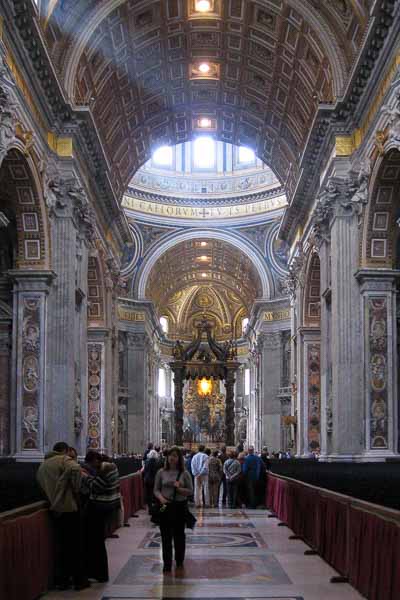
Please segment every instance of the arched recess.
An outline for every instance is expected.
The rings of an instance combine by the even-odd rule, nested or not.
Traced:
[[[392,149],[377,163],[371,182],[371,197],[365,219],[362,242],[362,266],[376,268],[399,268],[400,261],[398,248],[400,227],[400,150]]]
[[[104,285],[104,278],[99,258],[96,256],[89,256],[88,263],[88,327],[106,326],[107,319],[106,316],[106,303]]]
[[[303,316],[303,322],[305,327],[320,327],[321,306],[320,297],[320,261],[318,253],[314,251],[311,251],[308,261],[306,273],[306,283],[304,291]]]
[[[304,405],[301,413],[304,417],[304,437],[305,447],[308,452],[321,447],[321,324],[321,308],[320,295],[321,291],[320,274],[320,257],[313,247],[308,255],[303,302],[303,324],[304,370]]]
[[[17,246],[14,267],[24,269],[44,269],[49,268],[50,258],[49,235],[48,234],[49,226],[39,183],[39,179],[32,161],[16,148],[12,148],[7,154],[0,168],[0,184],[2,192],[2,199],[1,210],[10,221],[15,223],[17,238]]]
[[[274,282],[260,250],[250,245],[247,241],[238,234],[215,230],[201,229],[197,230],[184,231],[178,234],[173,234],[164,240],[150,255],[146,257],[142,263],[135,282],[134,291],[134,295],[140,300],[146,299],[146,288],[150,273],[159,258],[168,250],[186,240],[205,239],[220,240],[232,245],[245,254],[251,261],[259,276],[262,290],[262,300],[268,300],[273,296],[274,288]]]
[[[44,438],[44,415],[46,320],[46,312],[48,284],[51,279],[50,262],[49,225],[38,176],[33,161],[16,146],[9,150],[0,167],[1,202],[0,207],[0,382],[0,454],[7,454],[12,450],[36,452],[42,451]],[[12,422],[14,431],[15,435],[11,435]]]

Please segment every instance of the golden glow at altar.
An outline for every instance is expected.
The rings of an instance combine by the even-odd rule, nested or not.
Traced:
[[[206,396],[211,394],[212,390],[212,384],[211,379],[206,379],[204,376],[202,379],[197,381],[197,391],[200,396]]]

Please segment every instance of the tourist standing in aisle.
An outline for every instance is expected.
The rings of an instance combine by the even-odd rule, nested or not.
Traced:
[[[50,504],[50,513],[53,518],[56,546],[56,556],[55,565],[56,569],[55,582],[58,589],[64,590],[69,588],[72,580],[75,590],[80,590],[90,586],[85,573],[83,555],[83,541],[81,521],[79,495],[81,479],[81,469],[78,463],[68,455],[69,447],[66,442],[59,442],[54,445],[53,451],[47,454],[44,461],[40,466],[37,473],[37,479]]]
[[[257,506],[257,482],[260,480],[261,472],[264,467],[261,458],[254,453],[254,448],[249,446],[248,452],[243,465],[243,473],[245,478],[247,495],[247,504],[248,508],[255,509]]]
[[[227,485],[225,473],[223,471],[221,480],[222,488],[222,506],[226,506],[227,498]],[[222,466],[222,468],[224,464],[228,457],[226,450],[226,446],[222,446],[220,451],[219,458],[221,460]]]
[[[237,459],[237,454],[234,450],[229,453],[229,458],[225,462],[223,467],[227,482],[228,502],[228,506],[232,509],[236,508],[238,487],[238,483],[239,479],[242,469],[240,463]]]
[[[87,570],[89,578],[95,579],[99,582],[105,582],[109,581],[108,560],[105,543],[106,531],[106,525],[113,512],[120,508],[121,500],[118,468],[109,458],[103,456],[97,452],[90,450],[87,454],[85,460],[88,470],[83,468],[82,493],[88,492],[89,498],[86,508],[86,516],[85,520],[86,528],[86,548]]]
[[[191,464],[192,473],[194,478],[195,486],[195,505],[199,508],[203,506],[203,491],[204,493],[204,502],[206,507],[209,506],[208,472],[208,463],[209,459],[207,455],[204,451],[206,446],[202,445],[199,445],[198,451],[192,459]]]
[[[172,447],[168,452],[165,466],[157,472],[154,488],[154,495],[161,504],[160,517],[160,529],[162,542],[163,568],[163,573],[170,573],[172,568],[172,541],[174,546],[177,571],[183,568],[185,553],[185,520],[187,508],[187,498],[193,494],[192,480],[190,474],[185,470],[182,452],[178,447]]]
[[[217,508],[219,501],[219,496],[220,484],[223,472],[222,462],[218,457],[220,451],[216,450],[212,454],[212,455],[209,459],[208,467],[209,471],[209,490],[210,504],[211,508]]]

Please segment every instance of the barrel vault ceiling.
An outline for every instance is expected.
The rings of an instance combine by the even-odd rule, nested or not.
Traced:
[[[200,117],[208,116],[212,121],[216,138],[236,144],[251,146],[274,171],[290,192],[297,178],[297,168],[318,104],[332,102],[343,93],[349,73],[360,49],[368,22],[369,1],[365,0],[333,0],[326,2],[315,0],[211,0],[211,10],[205,14],[197,12],[195,0],[84,0],[56,1],[47,2],[48,12],[41,18],[48,49],[69,98],[74,104],[90,108],[109,163],[110,176],[116,193],[121,197],[136,170],[149,158],[152,149],[162,144],[173,144],[189,140],[196,132]],[[199,71],[199,64],[205,61],[211,66],[206,78]]]

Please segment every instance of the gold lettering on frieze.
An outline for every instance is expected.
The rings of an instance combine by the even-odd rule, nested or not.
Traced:
[[[264,321],[277,321],[288,320],[290,317],[290,309],[282,309],[284,310],[272,311],[265,311],[264,314]]]
[[[141,312],[134,311],[120,307],[118,309],[118,318],[121,320],[133,322],[144,322],[145,320],[145,314]]]
[[[221,219],[235,217],[240,217],[268,212],[277,209],[287,207],[286,197],[283,195],[278,197],[251,203],[232,206],[214,207],[194,207],[186,206],[166,205],[161,203],[149,202],[145,201],[129,196],[124,196],[122,204],[123,208],[147,214],[166,216],[174,218],[195,219]]]

